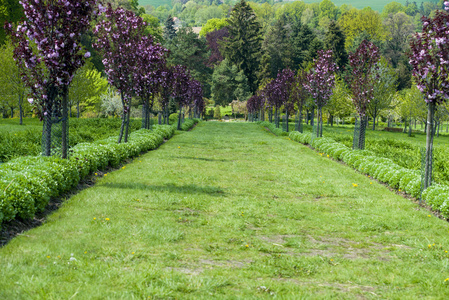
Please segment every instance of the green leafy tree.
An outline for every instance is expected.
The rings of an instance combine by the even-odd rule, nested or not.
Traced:
[[[257,90],[258,84],[257,72],[258,72],[260,64],[262,38],[261,31],[261,26],[258,21],[254,12],[248,4],[243,0],[235,5],[228,20],[229,37],[224,39],[221,44],[222,48],[223,56],[229,60],[229,62],[237,66],[238,70],[243,72],[247,79],[250,90],[253,94]]]
[[[355,112],[354,106],[351,99],[351,93],[345,82],[342,77],[336,76],[334,89],[329,101],[327,105],[324,107],[326,112],[329,114],[329,123],[333,126],[333,121],[335,116],[342,120],[345,117],[349,116]]]
[[[383,20],[383,24],[389,33],[389,37],[385,44],[385,48],[384,52],[386,57],[391,61],[392,65],[396,68],[402,55],[404,55],[406,50],[408,49],[408,42],[410,38],[415,32],[415,26],[411,17],[402,12],[399,12],[395,14],[390,14]]]
[[[18,68],[13,58],[13,54],[14,48],[10,42],[6,42],[3,46],[0,47],[0,94],[3,99],[3,108],[9,108],[12,116],[15,108],[19,108],[20,125],[23,125],[24,105],[25,94],[27,90],[22,80],[22,77]]]
[[[218,19],[220,18],[213,18],[208,20],[204,26],[203,25],[199,33],[200,36],[204,37],[210,32],[221,29],[224,27],[225,27],[229,24],[228,23],[226,18]]]
[[[91,63],[86,63],[82,68],[78,69],[69,87],[69,102],[70,112],[72,112],[72,107],[76,106],[76,118],[80,117],[81,108],[91,111],[100,112],[101,100],[101,95],[106,92],[108,85],[107,79],[103,78],[100,73],[95,69]]]
[[[292,2],[285,2],[282,6],[277,8],[275,14],[276,19],[278,19],[282,16],[284,15],[290,20],[294,22],[299,21],[300,21],[304,11],[306,10],[306,4],[302,1],[294,1]]]
[[[327,18],[332,21],[337,19],[338,12],[338,8],[336,6],[332,1],[328,0],[322,0],[319,5],[320,11],[319,19],[325,18]]]
[[[217,105],[214,110],[214,118],[220,120],[221,120],[221,110],[219,105]]]
[[[388,35],[388,33],[383,25],[379,13],[374,11],[369,7],[361,10],[353,9],[348,11],[342,15],[338,22],[345,34],[346,38],[346,49],[356,49],[359,46],[357,45],[353,48],[353,44],[355,40],[360,34],[365,33],[369,36],[368,40],[373,42],[377,40],[381,41],[385,41]],[[364,37],[360,42],[367,38]]]
[[[400,3],[396,2],[397,1],[392,1],[384,6],[382,11],[381,16],[383,19],[387,18],[390,14],[393,15],[397,14],[397,13],[401,12],[405,13],[406,9],[406,7]]]
[[[214,70],[212,77],[211,88],[212,96],[212,100],[214,100],[216,105],[226,106],[234,100],[238,100],[243,101],[248,99],[250,95],[248,84],[247,86],[247,79],[242,70],[239,71],[237,67],[233,65],[225,58]]]
[[[23,9],[21,5],[18,0],[0,0],[0,46],[6,42],[6,33],[4,27],[5,22],[11,23],[15,23],[20,20],[24,17]]]
[[[168,48],[170,51],[170,55],[167,62],[172,65],[182,65],[188,68],[192,76],[203,84],[203,93],[204,97],[210,97],[210,77],[212,73],[212,69],[207,66],[208,56],[208,51],[206,39],[204,37],[200,37],[189,27],[179,29],[175,38],[168,44]]]
[[[373,96],[372,100],[368,103],[367,108],[367,112],[369,116],[373,118],[373,125],[372,130],[375,130],[376,122],[378,116],[384,111],[388,109],[392,108],[393,99],[395,95],[396,89],[397,78],[395,70],[389,65],[385,58],[382,57],[377,64],[377,68],[373,70],[372,76],[377,78],[374,83],[373,90]]]
[[[158,18],[152,15],[146,14],[142,14],[141,16],[143,20],[147,23],[147,26],[145,32],[146,35],[150,35],[152,36],[155,43],[161,43],[163,40],[162,34],[163,35],[162,29]]]

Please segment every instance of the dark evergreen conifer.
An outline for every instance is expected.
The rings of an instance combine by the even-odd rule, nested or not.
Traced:
[[[348,55],[345,49],[345,36],[339,25],[336,22],[332,21],[329,25],[328,31],[325,37],[325,48],[333,51],[333,57],[335,62],[339,68],[340,71],[343,71],[348,61]]]
[[[244,75],[247,77],[250,90],[253,94],[257,90],[258,86],[258,80],[257,75],[260,65],[262,37],[261,26],[257,19],[253,10],[248,3],[242,0],[235,5],[228,20],[229,37],[225,38],[221,43],[221,49],[224,57],[228,59],[230,63],[236,65],[239,71],[243,71]]]
[[[172,16],[170,15],[169,15],[166,20],[165,23],[163,37],[166,43],[170,42],[172,40],[176,37],[176,30],[174,26],[175,24]]]
[[[277,21],[274,26],[270,28],[263,43],[263,48],[264,52],[268,52],[270,58],[270,77],[275,78],[279,72],[284,69],[292,67],[292,47],[290,41],[290,25],[287,23],[285,15],[282,15]]]
[[[310,47],[316,36],[312,31],[307,25],[303,25],[299,19],[292,25],[292,30],[290,38],[290,43],[292,47],[292,58],[293,62],[292,69],[296,70],[308,60],[313,56],[309,54]]]

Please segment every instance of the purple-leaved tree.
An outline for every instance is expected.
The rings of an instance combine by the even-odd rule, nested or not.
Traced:
[[[288,129],[288,119],[289,107],[291,110],[290,98],[294,80],[294,72],[289,69],[284,69],[278,73],[277,77],[268,83],[265,87],[263,92],[266,97],[269,107],[274,107],[275,111],[275,124],[278,129],[279,127],[279,120],[280,110],[283,105],[286,108],[287,126]]]
[[[86,0],[82,1],[70,0],[21,0],[26,20],[22,22],[15,28],[10,24],[6,25],[11,35],[12,40],[16,47],[14,51],[14,58],[22,74],[23,79],[30,91],[30,96],[28,100],[33,106],[35,112],[44,123],[43,136],[43,156],[52,156],[52,124],[62,122],[61,157],[67,159],[68,147],[68,87],[77,69],[81,67],[90,53],[83,51],[80,41],[82,33],[89,29],[91,19],[96,14],[97,6],[97,0]]]
[[[300,69],[295,77],[295,81],[293,85],[292,92],[292,101],[296,104],[298,111],[298,120],[296,126],[296,131],[302,132],[302,113],[305,102],[310,95],[306,87],[307,83],[307,71]]]
[[[360,130],[357,137],[357,131],[354,132],[354,139],[358,140],[358,143],[354,143],[355,148],[363,150],[365,146],[365,134],[367,123],[368,122],[366,113],[368,104],[374,98],[374,87],[375,81],[379,79],[372,75],[377,67],[377,62],[379,61],[380,57],[379,49],[371,42],[364,40],[354,53],[349,53],[349,63],[351,72],[349,78],[350,88],[352,92],[352,99],[360,118]]]
[[[413,75],[416,81],[418,89],[421,91],[427,104],[428,111],[427,116],[426,149],[425,170],[423,186],[424,190],[432,184],[432,155],[434,131],[434,119],[436,106],[445,102],[449,97],[449,13],[442,11],[436,11],[434,18],[422,17],[423,27],[421,32],[414,35],[410,42],[411,51],[410,54],[410,63],[413,68]],[[444,1],[445,9],[448,10],[449,5],[449,1]]]
[[[122,123],[118,140],[120,144],[124,135],[125,144],[128,138],[130,107],[130,101],[134,92],[133,77],[138,62],[140,53],[137,46],[141,41],[146,29],[146,23],[132,12],[121,8],[113,9],[109,2],[107,8],[102,7],[104,18],[94,27],[94,32],[97,40],[92,46],[103,55],[103,63],[105,67],[105,72],[111,85],[115,86],[119,92],[121,97],[123,108]]]
[[[314,61],[314,65],[307,75],[306,85],[305,86],[313,98],[318,109],[317,122],[317,137],[321,137],[323,124],[322,119],[322,107],[326,105],[332,95],[335,82],[335,72],[338,68],[333,59],[333,54],[332,50],[319,50],[317,53],[317,57]]]
[[[163,123],[169,125],[169,115],[170,109],[169,111],[170,100],[172,96],[173,84],[174,77],[173,76],[173,67],[167,67],[167,66],[161,70],[160,75],[161,80],[160,91],[159,103],[164,120]]]
[[[173,82],[172,95],[179,108],[178,122],[177,129],[181,130],[182,111],[183,107],[189,105],[189,93],[188,95],[189,87],[189,82],[191,78],[190,72],[186,68],[186,67],[181,65],[173,66],[173,72],[172,70],[173,78]]]
[[[189,116],[190,118],[194,117],[199,119],[204,108],[203,91],[201,82],[198,81],[192,78],[189,82],[188,98],[189,100]]]
[[[166,60],[165,60],[168,50],[164,48],[159,44],[154,45],[153,40],[150,36],[143,36],[136,46],[136,63],[133,74],[133,87],[135,92],[142,100],[143,105],[142,110],[142,128],[150,129],[150,113],[153,107],[155,94],[159,92],[162,82],[161,72],[166,64]]]

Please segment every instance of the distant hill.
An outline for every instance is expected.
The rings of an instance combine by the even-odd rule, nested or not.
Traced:
[[[139,5],[143,6],[150,5],[151,5],[156,8],[163,5],[168,4],[171,8],[171,0],[139,0]]]
[[[330,0],[337,6],[342,6],[340,5],[346,4],[351,5],[356,8],[361,9],[368,6],[372,8],[374,10],[381,12],[384,6],[389,3],[394,1],[402,4],[405,5],[406,1],[404,0],[373,0],[369,1],[365,0]],[[322,1],[323,0],[302,0],[306,3],[318,3]]]
[[[331,0],[336,6],[340,6],[343,4],[349,4],[359,9],[369,6],[374,10],[381,12],[384,6],[389,3],[395,1],[405,5],[406,0],[373,0],[369,1],[365,0]],[[166,4],[171,5],[171,0],[139,0],[139,4],[142,6],[149,5],[156,7]],[[313,3],[320,2],[323,0],[302,0],[306,3]],[[416,1],[419,2],[421,1]]]

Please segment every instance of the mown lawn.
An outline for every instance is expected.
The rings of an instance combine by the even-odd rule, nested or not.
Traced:
[[[208,299],[212,298],[227,299],[245,298],[318,299],[446,299],[449,295],[449,225],[407,199],[393,193],[382,185],[287,138],[276,137],[255,124],[242,123],[202,122],[193,131],[180,133],[156,150],[143,155],[124,167],[99,179],[95,187],[83,190],[71,198],[39,228],[26,232],[0,249],[0,299],[138,299],[149,298]]]
[[[38,118],[24,118],[23,121],[23,125],[19,125],[19,120],[18,118],[6,119],[1,119],[0,117],[0,134],[3,133],[13,133],[21,131],[25,131],[30,129],[33,130],[42,130],[42,122],[40,122]]]

